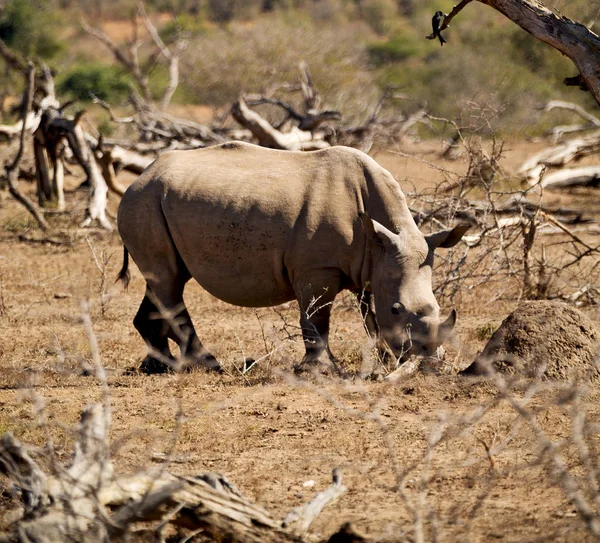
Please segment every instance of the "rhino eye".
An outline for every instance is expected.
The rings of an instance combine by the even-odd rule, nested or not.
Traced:
[[[391,310],[392,314],[398,315],[399,314],[405,309],[402,303],[398,302],[396,303],[394,303]]]

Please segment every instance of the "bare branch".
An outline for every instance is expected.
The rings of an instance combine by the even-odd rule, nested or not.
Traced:
[[[152,96],[147,75],[142,72],[139,65],[139,61],[137,51],[139,47],[139,43],[136,38],[131,42],[129,52],[129,58],[111,39],[102,29],[90,26],[83,18],[80,23],[84,31],[96,38],[107,47],[117,61],[131,73],[138,85],[145,99],[148,103],[152,103]],[[137,30],[136,26],[134,21],[134,28]]]
[[[584,25],[573,21],[564,16],[556,14],[547,8],[538,0],[477,0],[501,13],[539,40],[546,43],[571,59],[579,71],[577,76],[565,79],[565,84],[578,86],[583,90],[589,90],[593,95],[596,101],[600,105],[600,74],[597,69],[600,59],[600,38]],[[445,18],[439,29],[441,31],[449,27],[450,23],[471,0],[463,0],[455,6]],[[435,33],[426,37],[430,39],[435,38]]]
[[[439,31],[442,31],[448,28],[453,18],[457,16],[472,0],[461,0],[461,2],[453,7],[449,14],[445,15],[443,22],[440,27]],[[427,39],[433,39],[431,36],[435,37],[435,35],[430,35]]]
[[[286,529],[302,537],[307,534],[312,523],[325,507],[335,502],[342,495],[348,490],[342,484],[341,471],[337,468],[332,471],[332,485],[326,490],[320,493],[307,504],[301,507],[296,508],[286,515],[281,525]]]
[[[569,102],[557,100],[554,100],[547,103],[543,108],[544,111],[548,112],[554,109],[563,109],[575,112],[577,114],[581,117],[589,122],[592,126],[600,127],[600,119],[588,112],[580,106],[576,104]]]
[[[159,54],[163,55],[169,64],[169,84],[166,89],[161,100],[161,110],[166,110],[179,84],[179,60],[180,52],[186,47],[187,43],[185,40],[178,40],[175,45],[175,51],[173,52],[169,49],[161,38],[156,28],[149,19],[145,10],[143,1],[140,0],[138,4],[138,11],[150,36],[158,48]]]

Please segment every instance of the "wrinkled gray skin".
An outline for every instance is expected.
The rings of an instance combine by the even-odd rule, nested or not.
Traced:
[[[274,306],[297,298],[301,309],[301,323],[306,350],[303,363],[330,361],[328,339],[331,304],[340,290],[349,289],[359,294],[364,320],[370,332],[384,339],[397,357],[403,353],[432,354],[454,326],[454,310],[446,323],[440,323],[440,309],[432,291],[433,250],[438,246],[449,247],[457,243],[467,229],[463,225],[425,238],[416,226],[399,185],[387,171],[362,152],[341,146],[307,153],[272,150],[235,142],[200,150],[165,152],[127,189],[119,207],[118,228],[124,243],[147,282],[147,292],[133,323],[151,349],[140,370],[150,373],[166,371],[169,358],[168,337],[178,342],[190,365],[218,368],[218,362],[200,343],[183,302],[184,285],[192,277],[215,297],[237,306],[256,307]],[[158,307],[172,311],[178,326],[158,317]]]

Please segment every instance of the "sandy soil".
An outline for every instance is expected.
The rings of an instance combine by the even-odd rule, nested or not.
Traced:
[[[69,244],[19,242],[18,234],[34,235],[28,215],[4,193],[0,195],[0,435],[9,430],[24,441],[41,445],[49,434],[61,460],[69,460],[73,426],[82,407],[100,398],[100,388],[94,378],[81,375],[92,355],[81,321],[81,300],[88,300],[102,359],[108,371],[111,388],[112,430],[118,471],[128,472],[156,462],[155,454],[172,451],[172,471],[184,474],[220,471],[267,510],[280,517],[328,485],[332,468],[341,467],[349,492],[320,516],[313,528],[314,538],[327,536],[347,520],[369,536],[412,540],[415,518],[410,509],[421,502],[428,540],[433,525],[444,541],[583,541],[591,538],[545,462],[539,462],[541,442],[506,401],[496,402],[497,390],[491,383],[449,375],[419,375],[397,386],[356,379],[297,380],[289,371],[302,355],[294,303],[276,309],[249,310],[228,306],[190,282],[186,292],[187,304],[203,342],[228,368],[224,376],[204,374],[152,377],[123,374],[126,369],[138,365],[146,349],[131,323],[144,292],[144,282],[135,266],[129,291],[113,284],[123,254],[118,235],[76,229],[85,205],[83,192],[70,192],[67,196],[70,215],[52,218],[57,224],[73,226]],[[490,293],[480,292],[478,301],[461,304],[453,353],[456,367],[468,364],[485,344],[481,326],[496,327],[517,304],[513,299],[482,303]],[[562,441],[558,450],[575,477],[585,474],[570,440],[573,419],[570,404],[554,401],[556,390],[540,387],[530,401],[538,410],[537,422],[550,439]],[[369,344],[351,298],[340,295],[333,312],[332,348],[348,369],[358,369]],[[422,188],[440,177],[436,169],[389,152],[376,157],[401,180],[408,178]],[[590,190],[547,198],[585,207],[600,219],[597,194]],[[591,422],[599,423],[600,388],[592,384],[581,399]],[[435,146],[422,146],[420,156],[446,168],[464,171],[464,162],[440,163],[433,153]],[[533,148],[530,144],[509,150],[504,166],[511,169]],[[239,370],[247,356],[259,357],[275,350],[245,376]],[[433,448],[429,462],[424,460],[427,447],[445,427],[449,435]],[[404,477],[406,503],[396,488],[397,477]],[[584,309],[591,320],[600,321],[598,309]],[[0,497],[0,511],[9,509],[9,498]],[[115,214],[118,202],[111,196],[111,210]],[[473,422],[482,405],[489,408]],[[42,404],[46,425],[39,424]],[[0,514],[3,523],[10,517]]]

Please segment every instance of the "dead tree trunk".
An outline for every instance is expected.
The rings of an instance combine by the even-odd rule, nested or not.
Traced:
[[[82,129],[78,124],[83,113],[77,114],[73,120],[65,118],[54,93],[54,82],[50,70],[45,66],[41,66],[41,75],[37,75],[32,63],[27,64],[19,58],[0,40],[0,52],[6,62],[20,70],[26,77],[28,83],[24,103],[28,104],[21,121],[21,143],[18,155],[14,162],[6,171],[11,192],[35,217],[42,228],[48,229],[48,225],[39,212],[17,189],[18,164],[22,155],[25,135],[28,127],[34,125],[36,129],[33,142],[38,192],[38,200],[40,204],[55,203],[60,210],[64,207],[63,184],[64,173],[62,161],[63,141],[67,141],[76,159],[86,174],[90,189],[89,204],[83,226],[88,226],[96,219],[104,229],[112,230],[113,228],[106,214],[108,188],[95,157],[88,145]],[[42,97],[37,104],[37,114],[40,118],[37,124],[30,122],[34,94],[36,90]],[[49,157],[53,166],[52,180],[49,171]]]
[[[596,153],[600,150],[600,137],[596,135],[582,138],[574,139],[545,149],[526,160],[519,169],[519,173],[531,184],[536,184],[539,180],[540,176],[546,168],[563,166],[571,162]]]
[[[39,204],[42,206],[55,205],[58,210],[63,210],[65,205],[64,194],[64,167],[62,161],[62,157],[64,150],[64,139],[62,134],[56,132],[52,127],[53,112],[57,111],[55,107],[51,107],[43,112],[40,124],[33,136],[34,153]],[[49,166],[52,165],[52,177],[50,179]]]
[[[73,152],[77,160],[83,169],[87,177],[89,184],[90,196],[85,218],[82,224],[83,227],[89,226],[96,219],[102,227],[108,230],[112,230],[113,228],[106,214],[107,201],[108,197],[108,188],[95,157],[88,145],[84,136],[84,133],[79,124],[80,117],[76,116],[74,120],[67,122],[72,123],[71,129],[67,133],[66,137]]]
[[[600,186],[600,166],[589,166],[587,167],[560,170],[544,176],[542,182],[542,187],[552,190],[577,186],[585,186],[596,187]]]
[[[49,173],[48,160],[46,148],[43,136],[38,128],[34,134],[33,143],[34,156],[36,176],[38,201],[39,205],[43,207],[48,203],[52,201],[52,188]]]
[[[21,193],[18,187],[18,182],[20,163],[23,154],[27,129],[27,119],[31,112],[35,87],[35,75],[36,71],[34,65],[30,63],[26,75],[26,88],[23,97],[23,108],[19,148],[13,160],[7,163],[5,167],[5,174],[10,194],[26,208],[33,216],[42,230],[46,231],[50,228],[41,211],[31,200]]]

